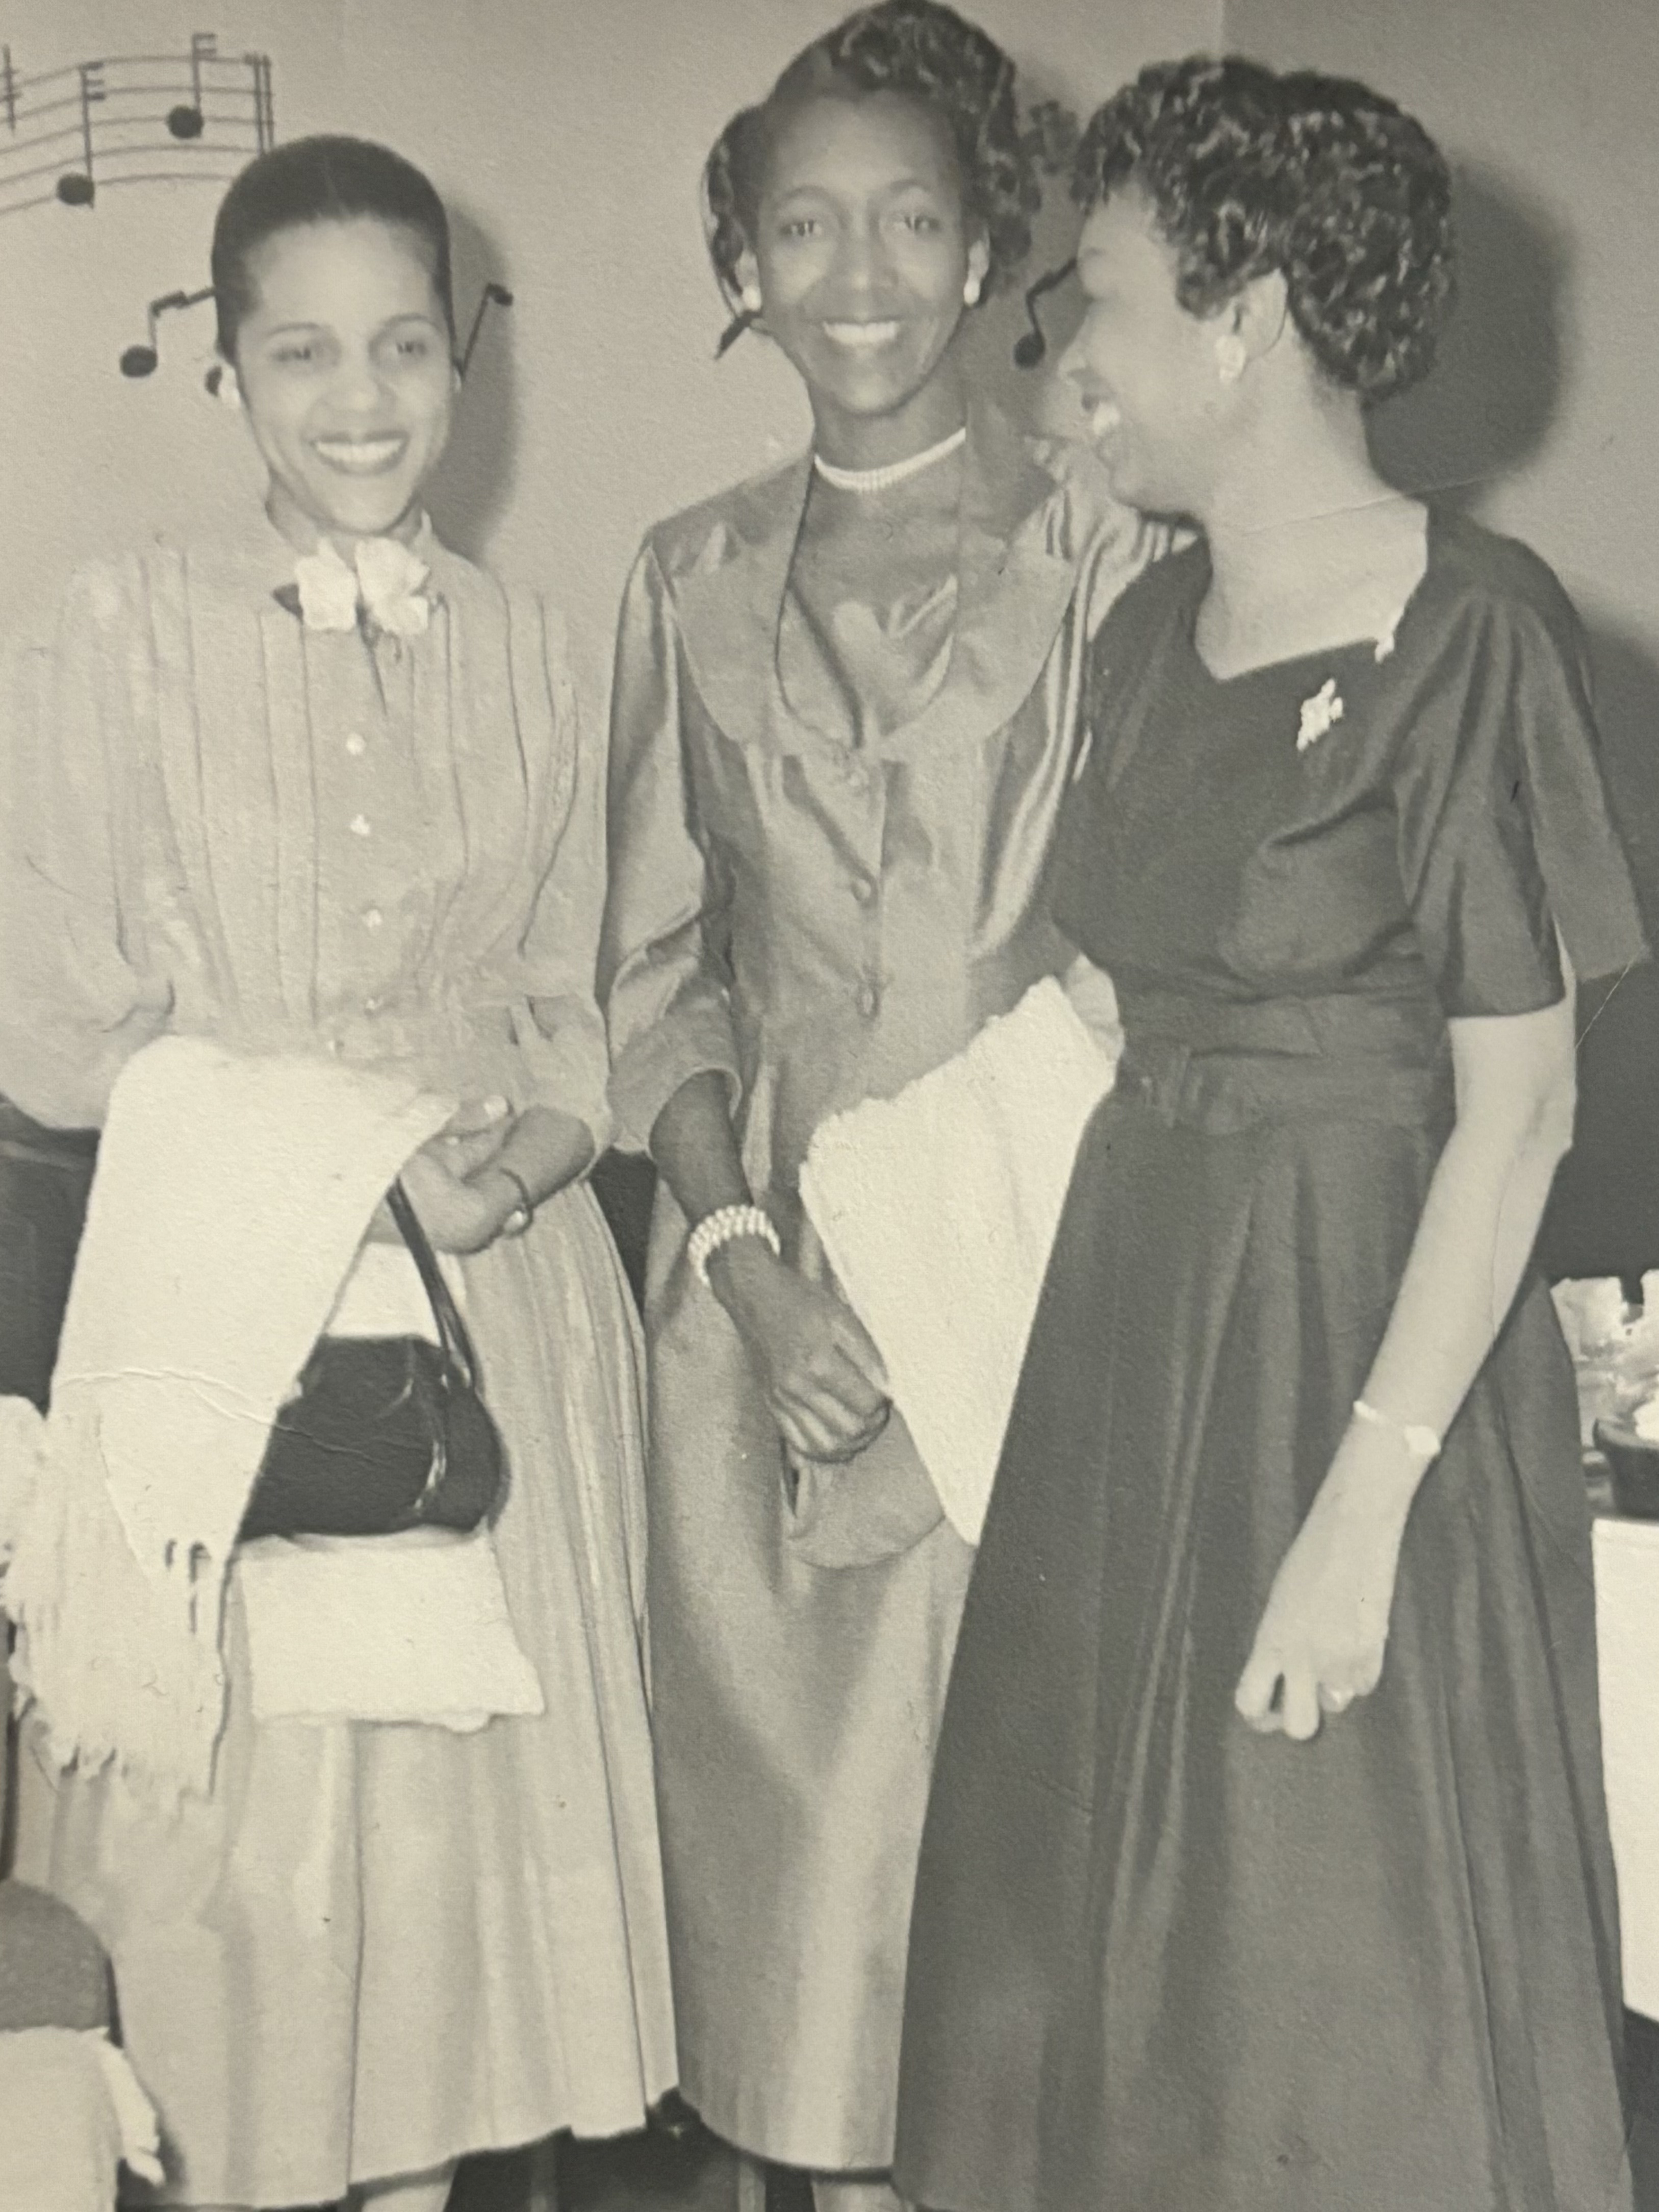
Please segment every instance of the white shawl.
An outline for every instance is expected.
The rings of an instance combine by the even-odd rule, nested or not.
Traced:
[[[0,1595],[20,1633],[14,1671],[43,1717],[54,1757],[92,1769],[108,1762],[167,1794],[209,1790],[226,1692],[220,1640],[229,1559],[273,1419],[325,1324],[383,1193],[411,1154],[444,1124],[453,1104],[398,1075],[300,1056],[245,1058],[203,1038],[167,1036],[135,1054],[113,1087],[45,1425],[22,1401],[0,1401],[0,1560],[10,1551]]]
[[[800,1176],[801,1196],[843,1291],[883,1356],[893,1395],[952,1527],[969,1543],[978,1542],[1030,1331],[1080,1137],[1090,1115],[1111,1086],[1116,1060],[1056,979],[1036,985],[1010,1013],[988,1023],[963,1051],[889,1099],[871,1099],[826,1121],[814,1133]]]

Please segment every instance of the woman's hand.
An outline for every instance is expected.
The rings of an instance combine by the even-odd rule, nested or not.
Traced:
[[[1318,1732],[1322,1714],[1337,1714],[1375,1689],[1381,1678],[1400,1553],[1412,1498],[1423,1471],[1397,1434],[1386,1428],[1356,1425],[1349,1431],[1303,1525],[1278,1571],[1235,1697],[1236,1709],[1252,1728],[1305,1742]]]
[[[1363,1389],[1366,1401],[1443,1435],[1492,1346],[1530,1256],[1558,1162],[1571,1139],[1574,1091],[1574,1030],[1571,983],[1559,1003],[1528,1014],[1459,1018],[1449,1023],[1457,1102],[1455,1124],[1438,1158],[1388,1327]],[[1380,1679],[1400,1549],[1412,1498],[1427,1470],[1387,1422],[1351,1425],[1304,1523],[1279,1567],[1235,1698],[1238,1711],[1255,1728],[1304,1741],[1316,1733],[1321,1717],[1371,1692]]]
[[[520,1204],[518,1192],[506,1178],[486,1176],[513,1131],[515,1122],[505,1099],[493,1098],[462,1104],[446,1127],[413,1155],[401,1171],[401,1180],[423,1228],[436,1249],[461,1255],[477,1252],[494,1242]],[[381,1241],[402,1241],[384,1205],[370,1233]]]
[[[890,1411],[887,1382],[878,1351],[850,1309],[831,1292],[805,1279],[757,1239],[739,1239],[717,1250],[709,1262],[710,1282],[733,1319],[757,1368],[768,1402],[787,1447],[803,1457],[826,1462],[850,1457],[878,1434]]]
[[[434,1156],[460,1180],[471,1179],[495,1160],[515,1130],[520,1118],[514,1116],[506,1098],[497,1096],[480,1101],[463,1102],[445,1127],[422,1149]]]

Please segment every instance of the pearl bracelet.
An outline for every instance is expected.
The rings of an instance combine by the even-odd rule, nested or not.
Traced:
[[[1354,1415],[1368,1425],[1391,1429],[1401,1437],[1410,1455],[1426,1466],[1440,1456],[1443,1439],[1427,1425],[1402,1424],[1370,1405],[1363,1400],[1355,1400],[1352,1407]]]
[[[692,1231],[687,1244],[687,1257],[696,1278],[705,1289],[709,1287],[708,1263],[716,1251],[737,1239],[751,1237],[762,1239],[776,1256],[782,1256],[779,1233],[768,1214],[761,1208],[750,1204],[721,1206],[702,1219]]]

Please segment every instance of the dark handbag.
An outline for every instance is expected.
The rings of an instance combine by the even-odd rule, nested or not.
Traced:
[[[400,1182],[388,1192],[389,1210],[417,1267],[434,1316],[439,1342],[416,1337],[321,1337],[301,1370],[295,1395],[279,1409],[238,1537],[243,1543],[267,1536],[389,1534],[428,1526],[466,1533],[477,1528],[494,1510],[505,1483],[505,1455],[498,1431],[480,1395],[473,1346],[424,1231]]]

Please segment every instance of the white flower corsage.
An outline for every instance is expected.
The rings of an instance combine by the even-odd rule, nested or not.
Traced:
[[[373,631],[403,639],[424,635],[430,621],[429,567],[419,556],[394,539],[363,539],[356,549],[355,564],[347,562],[325,537],[313,554],[299,558],[295,571],[299,612],[307,629],[344,631],[358,627],[361,617]]]
[[[361,542],[356,550],[356,563],[365,608],[371,622],[382,632],[404,638],[424,635],[429,624],[430,605],[427,592],[430,568],[416,554],[396,540],[379,537]]]
[[[360,592],[356,570],[342,557],[331,541],[324,538],[314,553],[297,559],[294,572],[302,620],[308,629],[348,631],[357,628]]]
[[[1329,678],[1316,693],[1302,702],[1297,745],[1298,752],[1305,750],[1327,733],[1333,725],[1343,717],[1345,708],[1334,678]]]

